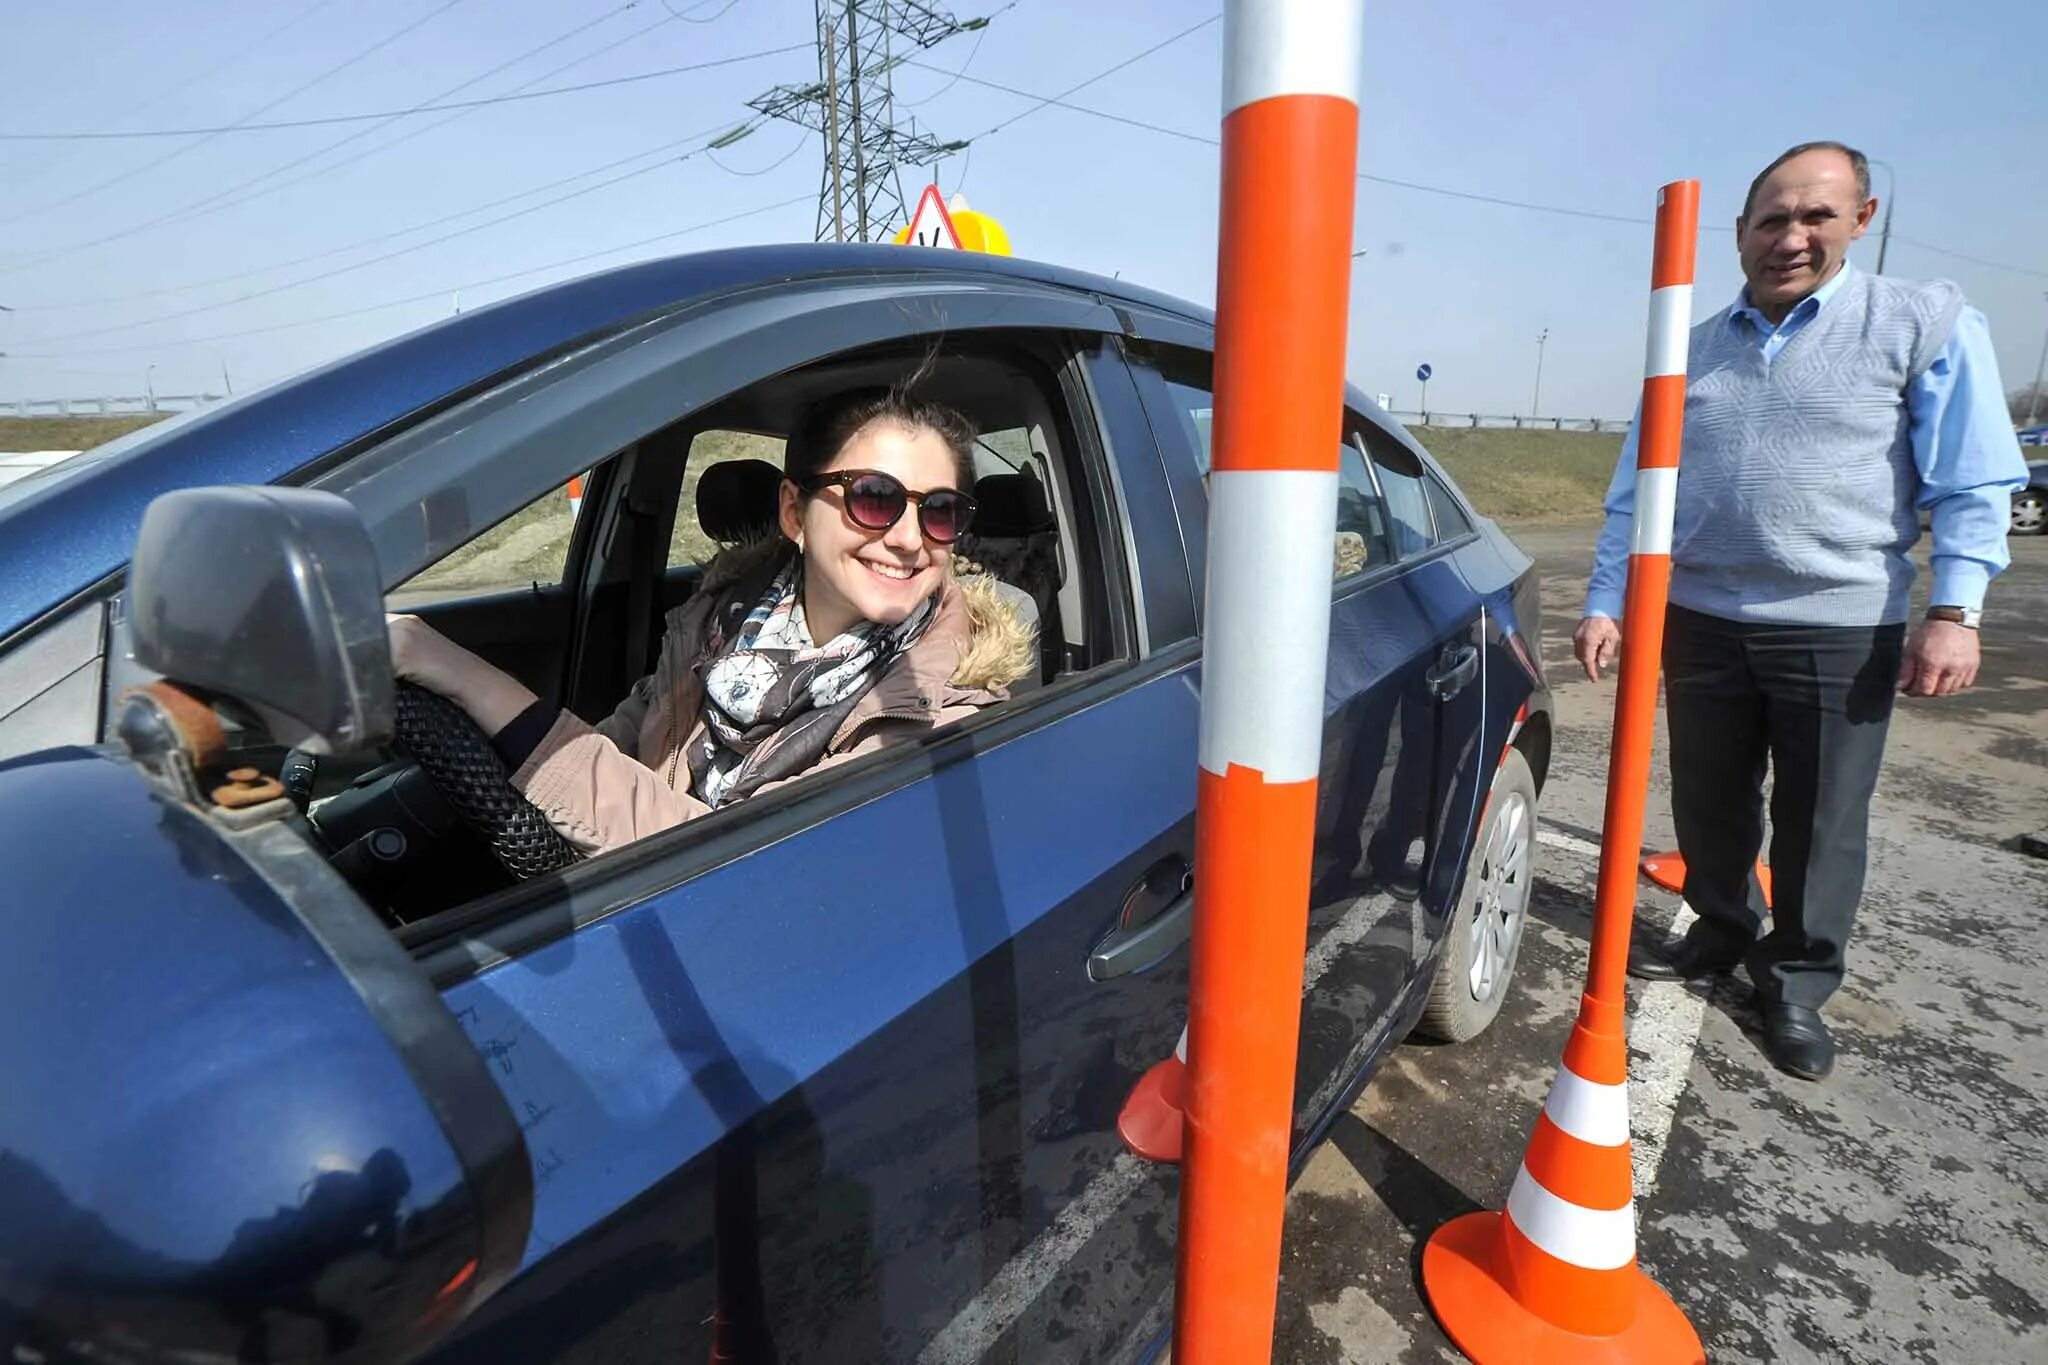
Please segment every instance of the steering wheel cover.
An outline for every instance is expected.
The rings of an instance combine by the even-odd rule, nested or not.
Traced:
[[[539,809],[511,786],[500,759],[479,726],[459,706],[435,692],[401,681],[396,690],[396,735],[458,815],[483,837],[501,863],[515,879],[524,880],[554,872],[582,860],[584,856],[563,838]]]

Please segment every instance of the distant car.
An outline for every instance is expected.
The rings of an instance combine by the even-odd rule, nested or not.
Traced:
[[[2014,494],[2011,506],[2011,533],[2017,535],[2038,535],[2048,532],[2048,460],[2029,460],[2028,465],[2029,483],[2026,488]]]
[[[0,952],[0,1345],[7,1360],[311,1360],[475,1362],[1122,1360],[1157,1356],[1169,1318],[1178,1171],[1127,1152],[1116,1123],[1136,1082],[1174,1050],[1187,1005],[1213,319],[1201,309],[1112,280],[965,252],[826,246],[739,250],[635,265],[471,312],[230,404],[156,426],[0,489],[0,854],[9,905]],[[696,591],[705,559],[768,523],[792,415],[820,394],[896,375],[936,349],[932,389],[982,429],[974,557],[1036,606],[1042,666],[1016,697],[970,720],[566,868],[526,876],[496,762],[394,692],[383,635],[386,604],[401,604],[580,715],[603,716],[650,667],[664,611]],[[1528,910],[1536,812],[1552,746],[1532,564],[1387,414],[1352,391],[1344,409],[1324,745],[1291,1156],[1297,1167],[1390,1045],[1418,1025],[1453,1040],[1484,1029],[1506,993]]]

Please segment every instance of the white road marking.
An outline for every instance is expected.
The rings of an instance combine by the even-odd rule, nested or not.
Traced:
[[[919,1365],[949,1365],[982,1360],[1043,1291],[1056,1273],[1091,1239],[1123,1203],[1137,1193],[1151,1178],[1148,1164],[1125,1152],[1119,1152],[1075,1200],[1063,1207],[1050,1226],[1009,1262],[918,1354]]]
[[[1151,1179],[1150,1164],[1121,1151],[1074,1200],[1063,1207],[1050,1226],[1008,1262],[918,1354],[919,1365],[950,1365],[982,1359],[1038,1298],[1070,1259]],[[1676,984],[1640,984],[1640,1005],[1631,1025],[1630,1099],[1633,1168],[1639,1196],[1654,1188],[1657,1169],[1689,1071],[1704,1011],[1704,999]],[[1304,994],[1333,966],[1341,950],[1356,944],[1393,907],[1379,896],[1363,899],[1312,948],[1304,964]],[[1540,829],[1540,844],[1597,861],[1600,846],[1570,834]],[[1692,920],[1692,912],[1681,903],[1670,932],[1681,933]]]
[[[918,1354],[919,1365],[948,1365],[981,1360],[1032,1304],[1072,1258],[1152,1177],[1151,1165],[1121,1150],[1075,1199],[1062,1208],[1049,1227],[1011,1259]],[[1407,907],[1382,893],[1361,899],[1311,947],[1304,964],[1304,996],[1331,969],[1342,949],[1356,945],[1386,915]]]
[[[1637,983],[1638,1005],[1629,1026],[1630,1058],[1630,1098],[1634,1183],[1639,1197],[1646,1197],[1655,1189],[1661,1161],[1675,1118],[1676,1107],[1685,1090],[1700,1035],[1706,1004],[1705,995],[1679,982]],[[1697,916],[1682,900],[1668,928],[1671,935],[1683,934]]]
[[[1601,852],[1600,846],[1582,838],[1548,829],[1539,829],[1538,842],[1544,846],[1578,854],[1597,860]]]
[[[1660,983],[1634,982],[1637,1004],[1629,1023],[1629,1094],[1632,1166],[1637,1197],[1644,1197],[1654,1190],[1679,1101],[1684,1092],[1697,1047],[1706,1005],[1705,993],[1676,982]],[[1543,845],[1598,860],[1601,850],[1598,844],[1567,834],[1542,829],[1538,839]],[[1698,916],[1682,899],[1665,932],[1672,936],[1682,935]]]

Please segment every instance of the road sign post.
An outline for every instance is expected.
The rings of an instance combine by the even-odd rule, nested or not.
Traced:
[[[1229,0],[1225,8],[1225,75],[1213,437],[1198,782],[1196,877],[1174,1354],[1179,1365],[1252,1365],[1270,1359],[1288,1161],[1327,652],[1357,140],[1363,7],[1345,0]]]
[[[1426,362],[1417,366],[1416,375],[1421,387],[1420,409],[1426,422],[1428,409],[1427,404],[1427,384],[1433,373],[1433,367]]]

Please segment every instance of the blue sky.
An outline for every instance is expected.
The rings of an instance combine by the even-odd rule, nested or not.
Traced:
[[[255,386],[446,315],[459,285],[464,308],[643,255],[811,236],[821,151],[791,126],[769,125],[720,153],[670,165],[637,154],[744,120],[746,99],[770,85],[815,76],[815,59],[800,51],[610,89],[398,121],[155,141],[0,144],[0,306],[0,398],[140,392],[148,366],[159,392]],[[1888,273],[1955,278],[1990,318],[2007,388],[2031,378],[2048,317],[2047,7],[2036,0],[1979,0],[1964,21],[1923,4],[1666,6],[1594,0],[1539,6],[1374,5],[1368,23],[1359,165],[1368,173],[1470,193],[1646,219],[1662,181],[1700,177],[1707,223],[1731,224],[1751,175],[1787,143],[1836,136],[1893,163],[1899,195]],[[220,125],[352,113],[620,76],[808,42],[812,0],[211,0],[203,9],[131,0],[13,0],[0,59],[0,132]],[[1572,415],[1626,415],[1639,385],[1650,238],[1648,226],[1541,213],[1368,182],[1359,186],[1348,371],[1362,387],[1413,407],[1417,361],[1431,362],[1433,410],[1528,411],[1538,332],[1548,327],[1541,410]],[[1126,277],[1207,303],[1214,295],[1216,150],[1052,106],[1001,130],[937,168],[941,184],[1003,220],[1019,253]],[[1051,96],[1203,19],[1206,5],[1020,0],[955,9],[995,21],[926,55],[934,65]],[[1070,97],[1094,108],[1205,136],[1217,132],[1222,28],[1216,23]],[[896,80],[903,112],[940,137],[972,136],[1029,108],[1032,102],[913,68]],[[1729,233],[1702,233],[1701,307],[1719,307],[1740,283]],[[585,188],[580,196],[415,251],[418,245]],[[289,99],[296,87],[412,24],[413,30]],[[592,254],[742,213],[750,216],[610,255]],[[1855,257],[1874,264],[1875,232]]]

